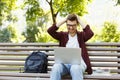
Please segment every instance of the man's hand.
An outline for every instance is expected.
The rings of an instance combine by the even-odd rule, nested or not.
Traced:
[[[83,22],[77,14],[76,17],[77,15],[77,19],[79,23],[83,29],[86,27],[86,24],[84,23]]]
[[[57,27],[59,27],[67,21],[67,17],[65,17],[62,21],[56,24]]]

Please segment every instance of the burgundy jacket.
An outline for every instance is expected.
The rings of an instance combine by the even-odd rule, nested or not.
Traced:
[[[88,74],[92,74],[92,70],[89,57],[87,51],[86,47],[85,42],[91,38],[94,34],[90,28],[88,24],[85,28],[86,29],[82,29],[84,30],[80,32],[81,31],[77,31],[77,36],[79,44],[79,47],[82,48],[82,55],[83,59],[85,62],[87,66],[86,72],[88,72]],[[59,46],[62,47],[66,47],[66,44],[69,38],[68,39],[68,34],[70,33],[66,32],[62,32],[64,31],[58,32],[57,33],[58,27],[56,27],[56,24],[53,24],[48,30],[48,32],[51,36],[59,41]]]

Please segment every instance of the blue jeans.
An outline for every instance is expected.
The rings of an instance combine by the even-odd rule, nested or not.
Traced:
[[[72,78],[72,80],[83,80],[83,74],[86,68],[82,65],[74,65],[68,64],[64,64],[58,63],[60,64],[54,64],[53,69],[52,67],[52,71],[50,75],[50,80],[61,80],[61,76],[68,74],[70,74]]]

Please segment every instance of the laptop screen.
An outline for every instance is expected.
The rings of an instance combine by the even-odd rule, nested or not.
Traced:
[[[54,51],[55,59],[55,63],[59,63],[70,64],[80,64],[81,62],[81,48],[71,48],[61,47],[57,47],[59,48],[55,48]]]

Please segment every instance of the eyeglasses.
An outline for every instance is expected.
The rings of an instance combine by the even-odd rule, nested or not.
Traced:
[[[67,24],[68,27],[72,27],[77,26],[77,24]]]

